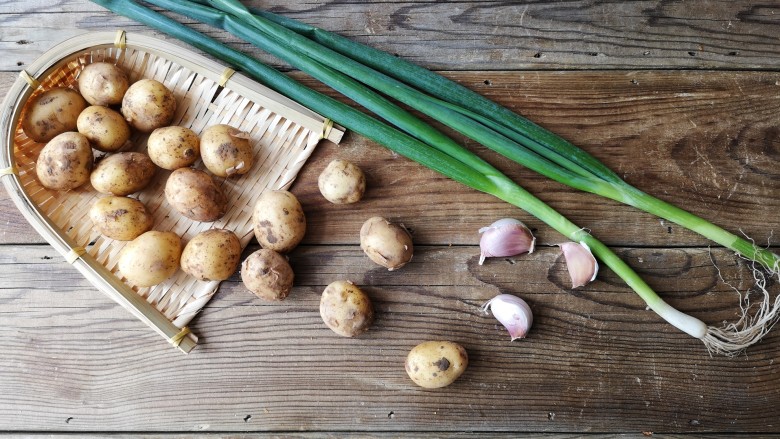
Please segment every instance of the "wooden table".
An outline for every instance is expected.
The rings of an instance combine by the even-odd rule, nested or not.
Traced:
[[[666,324],[608,269],[587,287],[571,291],[557,244],[564,239],[542,222],[493,197],[470,190],[350,132],[341,146],[322,142],[292,188],[310,219],[305,242],[290,255],[297,283],[288,300],[272,304],[259,301],[233,276],[190,326],[202,342],[188,357],[181,354],[83,279],[24,220],[3,190],[0,198],[0,435],[192,437],[217,433],[235,438],[253,432],[278,437],[460,437],[482,432],[494,437],[691,437],[730,437],[741,432],[752,438],[780,434],[780,331],[776,329],[738,358],[710,356],[701,343]],[[583,147],[640,188],[764,244],[777,244],[780,229],[780,1],[503,2],[493,1],[348,2],[271,0],[254,3],[345,35],[431,68],[513,109]],[[550,182],[464,138],[453,136],[609,245],[672,305],[711,324],[736,318],[739,301],[729,284],[747,289],[753,279],[744,261],[693,233],[648,214]],[[57,42],[86,31],[118,29],[164,36],[83,0],[9,0],[0,7],[0,95],[4,95],[21,70]],[[352,279],[370,294],[377,310],[377,321],[365,337],[342,339],[323,326],[317,309],[323,286],[337,279]],[[442,390],[422,390],[409,381],[403,366],[406,353],[419,342],[434,339],[456,340],[468,350],[471,365],[459,381]],[[369,262],[357,244],[361,222],[376,214],[404,223],[412,231],[416,247],[413,263],[391,273]],[[501,217],[517,217],[534,229],[540,246],[532,255],[494,259],[478,266],[478,229]],[[369,188],[365,200],[354,206],[329,205],[319,194],[315,180],[326,164],[336,156],[356,162],[367,172]],[[518,294],[530,303],[536,321],[527,339],[511,342],[502,327],[479,307],[497,293]],[[274,65],[279,63],[218,30],[195,26]],[[290,74],[324,90],[295,71]]]

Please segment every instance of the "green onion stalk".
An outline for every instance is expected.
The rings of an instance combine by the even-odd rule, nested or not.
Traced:
[[[257,31],[240,20],[222,11],[198,5],[195,1],[150,0],[148,2],[208,24],[222,28],[256,45],[269,53],[303,71],[363,106],[386,120],[390,121],[405,132],[429,144],[449,143],[451,148],[460,149],[459,145],[449,138],[362,84],[356,78],[361,75],[346,75],[334,68],[334,63],[326,64],[310,57],[308,53],[288,49],[292,44],[279,42],[275,37]],[[447,108],[447,103],[422,95],[403,84],[380,73],[368,69],[363,72],[373,77],[366,85],[386,92],[390,96],[439,120],[444,120],[448,126],[470,133],[476,137],[482,127],[472,119],[454,110]],[[595,186],[608,193],[611,189],[605,182],[591,182],[587,171],[569,160],[567,169],[557,165],[549,159],[526,149],[518,149],[521,160],[534,170],[554,180],[563,181],[581,190],[587,190]],[[495,132],[489,132],[489,136],[496,148],[508,151],[514,148],[514,142]],[[364,66],[338,54],[333,54],[346,63],[352,63],[356,69]],[[292,37],[300,39],[299,44],[307,39],[280,27],[282,32],[289,32]],[[568,160],[560,156],[558,160]]]
[[[311,55],[320,59],[331,56],[333,52],[321,51],[323,46],[386,75],[409,84],[445,101],[451,108],[479,121],[488,127],[543,155],[548,156],[539,146],[554,152],[557,156],[567,158],[590,172],[593,177],[613,183],[619,190],[612,192],[615,196],[596,187],[584,190],[628,204],[676,223],[700,234],[754,261],[758,262],[771,271],[776,272],[780,257],[685,211],[647,194],[630,185],[596,158],[559,136],[504,107],[465,87],[440,75],[395,56],[359,43],[325,30],[265,11],[256,9],[247,10],[232,0],[194,0],[199,3],[210,3],[224,10],[231,10],[245,18],[249,12],[255,17],[249,22],[260,29],[260,19],[265,19],[262,29],[270,29],[269,23],[275,23],[318,43],[319,47],[308,45],[297,39],[291,41]],[[517,154],[503,154],[516,162],[526,165]],[[273,31],[287,38],[292,38],[289,33],[282,34],[278,27]],[[361,71],[361,78],[371,77],[365,71]],[[344,58],[331,58],[335,62]],[[563,166],[567,164],[555,161]]]
[[[174,2],[159,0],[154,3],[204,22],[224,27],[241,37],[259,43],[273,54],[311,74],[397,126],[400,131],[351,107],[310,89],[252,58],[132,1],[92,0],[106,8],[167,33],[221,59],[275,90],[330,118],[341,125],[467,186],[495,196],[527,211],[570,239],[587,244],[598,258],[609,267],[643,298],[650,308],[679,329],[703,341],[709,350],[731,355],[756,342],[771,323],[770,310],[746,322],[740,321],[741,326],[723,329],[709,327],[698,319],[679,312],[664,302],[634,271],[602,243],[502,174],[482,159],[386,99],[351,78],[297,50],[292,50],[273,36],[251,30],[247,24],[225,12],[189,2]],[[614,174],[600,169],[600,163],[583,152],[578,163],[556,166],[550,164],[556,153],[534,155],[526,153],[532,159],[553,169],[547,172],[557,180],[571,180],[581,185],[590,182],[588,175],[600,174],[602,183],[615,178]],[[456,105],[430,98],[431,109],[439,106],[448,111],[473,115],[473,126],[480,126],[480,119],[490,125],[497,126],[479,114],[458,110]],[[214,2],[229,11],[241,13],[243,6],[236,2]],[[743,327],[759,325],[764,329],[757,335],[748,336]],[[740,333],[741,338],[733,337],[734,332]]]
[[[312,74],[304,65],[292,61],[284,55],[297,52],[329,66],[422,112],[489,148],[539,173],[569,186],[628,204],[671,221],[708,238],[772,270],[780,263],[780,257],[703,219],[675,206],[651,196],[630,185],[594,157],[555,134],[466,88],[435,73],[399,58],[314,27],[301,24],[273,14],[251,11],[236,0],[195,0],[196,4],[209,4],[224,13],[221,17],[213,9],[210,13],[178,3],[193,3],[154,0],[150,3],[173,5],[169,9],[211,25],[221,27],[286,61],[303,71]],[[435,98],[417,89],[423,90],[439,98]],[[565,169],[571,173],[559,172]]]

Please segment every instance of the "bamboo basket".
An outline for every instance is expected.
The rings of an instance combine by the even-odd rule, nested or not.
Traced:
[[[157,79],[173,91],[177,101],[177,111],[172,125],[186,126],[198,133],[211,124],[226,123],[250,133],[256,159],[250,172],[238,178],[216,179],[230,201],[229,210],[221,220],[210,223],[195,222],[178,214],[164,199],[163,186],[170,172],[159,168],[150,186],[133,196],[145,204],[154,217],[154,229],[174,231],[186,242],[197,233],[210,228],[223,228],[235,231],[244,248],[253,236],[251,217],[255,201],[263,191],[289,187],[319,141],[324,138],[339,143],[344,130],[295,102],[205,57],[167,42],[147,36],[120,31],[87,33],[67,40],[53,48],[29,66],[12,86],[2,106],[1,130],[0,178],[15,204],[34,228],[99,290],[113,299],[183,352],[188,353],[196,346],[198,338],[186,326],[216,292],[219,282],[201,282],[181,271],[162,284],[149,288],[134,288],[126,283],[117,269],[118,255],[126,243],[105,238],[95,231],[88,217],[89,206],[101,196],[89,184],[68,192],[51,191],[40,185],[35,174],[35,161],[44,144],[36,143],[26,137],[19,124],[25,103],[34,95],[55,86],[77,87],[77,78],[84,66],[92,62],[105,61],[120,65],[129,75],[131,83],[141,78]],[[147,135],[136,133],[132,137],[135,151],[145,151]]]

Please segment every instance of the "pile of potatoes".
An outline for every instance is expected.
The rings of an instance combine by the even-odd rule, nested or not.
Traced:
[[[99,62],[85,67],[78,77],[78,91],[68,88],[55,88],[36,95],[28,104],[21,122],[23,131],[32,140],[45,144],[36,163],[36,173],[41,184],[50,190],[69,191],[89,183],[97,191],[105,195],[91,206],[89,216],[96,229],[107,238],[127,242],[120,254],[117,268],[130,284],[140,287],[150,287],[166,281],[180,269],[200,281],[225,281],[239,268],[243,286],[264,301],[284,301],[293,289],[294,273],[286,255],[300,243],[306,231],[306,217],[300,203],[292,193],[283,190],[263,192],[254,207],[252,221],[255,236],[261,248],[251,254],[241,263],[242,248],[238,237],[230,230],[212,228],[196,235],[185,244],[175,232],[154,230],[153,216],[142,202],[129,196],[145,189],[161,169],[169,171],[164,190],[166,201],[180,214],[194,221],[214,222],[227,213],[229,201],[212,177],[229,178],[249,173],[253,164],[253,149],[248,134],[228,125],[209,126],[199,134],[185,127],[172,125],[177,106],[174,94],[160,82],[146,78],[130,84],[126,73],[114,64]],[[329,284],[320,297],[320,314],[324,324],[339,336],[354,337],[365,333],[374,321],[375,311],[369,295],[351,281],[338,279]],[[464,371],[468,362],[466,351],[454,342],[438,341],[422,343],[411,350],[406,361],[406,371],[415,383],[426,388],[444,387],[455,381]],[[375,263],[392,271],[399,269],[411,261],[413,254],[412,237],[404,226],[378,216],[367,219],[359,232],[361,249]],[[318,187],[324,198],[334,204],[354,204],[363,198],[366,188],[366,178],[359,166],[337,158],[327,165],[318,178]],[[148,134],[146,153],[133,151],[133,131]],[[107,154],[96,165],[93,149]],[[193,167],[200,159],[206,171]]]
[[[78,90],[66,87],[56,87],[36,95],[28,102],[21,121],[22,130],[33,141],[45,144],[36,162],[36,174],[41,185],[51,190],[69,191],[89,183],[97,192],[107,195],[94,201],[88,214],[96,229],[108,239],[128,242],[121,251],[118,264],[121,274],[132,284],[139,287],[155,286],[173,276],[179,268],[202,281],[224,280],[230,277],[239,266],[242,249],[238,238],[232,230],[210,229],[195,236],[184,247],[180,236],[172,232],[154,230],[153,216],[142,202],[130,196],[146,189],[161,169],[172,171],[167,178],[164,191],[167,202],[178,212],[193,221],[212,222],[222,217],[228,209],[228,200],[211,175],[226,178],[247,173],[253,165],[253,150],[248,134],[228,125],[208,126],[200,135],[185,127],[172,125],[178,105],[174,93],[163,84],[153,79],[141,79],[131,84],[125,70],[111,63],[97,62],[85,66],[78,76]],[[148,134],[146,153],[133,151],[132,132]],[[209,173],[192,167],[200,159]],[[96,163],[95,151],[106,153]]]

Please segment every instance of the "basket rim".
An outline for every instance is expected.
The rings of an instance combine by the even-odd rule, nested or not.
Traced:
[[[56,250],[99,290],[105,293],[161,335],[184,353],[190,352],[197,344],[197,337],[186,328],[178,328],[165,316],[89,254],[80,254],[75,258],[71,258],[77,244],[47,216],[25,191],[19,176],[15,171],[15,133],[24,104],[38,87],[21,75],[10,88],[0,108],[0,170],[5,170],[0,177],[9,196],[30,225]],[[105,31],[87,32],[63,41],[46,52],[29,65],[25,73],[35,80],[46,77],[59,68],[71,57],[80,52],[105,48],[127,48],[157,55],[209,79],[260,104],[283,117],[294,120],[303,127],[313,132],[321,131],[328,124],[326,119],[299,104],[239,73],[234,74],[226,67],[191,50],[157,38],[141,34],[127,34],[122,30],[115,32]],[[323,137],[338,144],[343,134],[343,128],[335,126]]]

